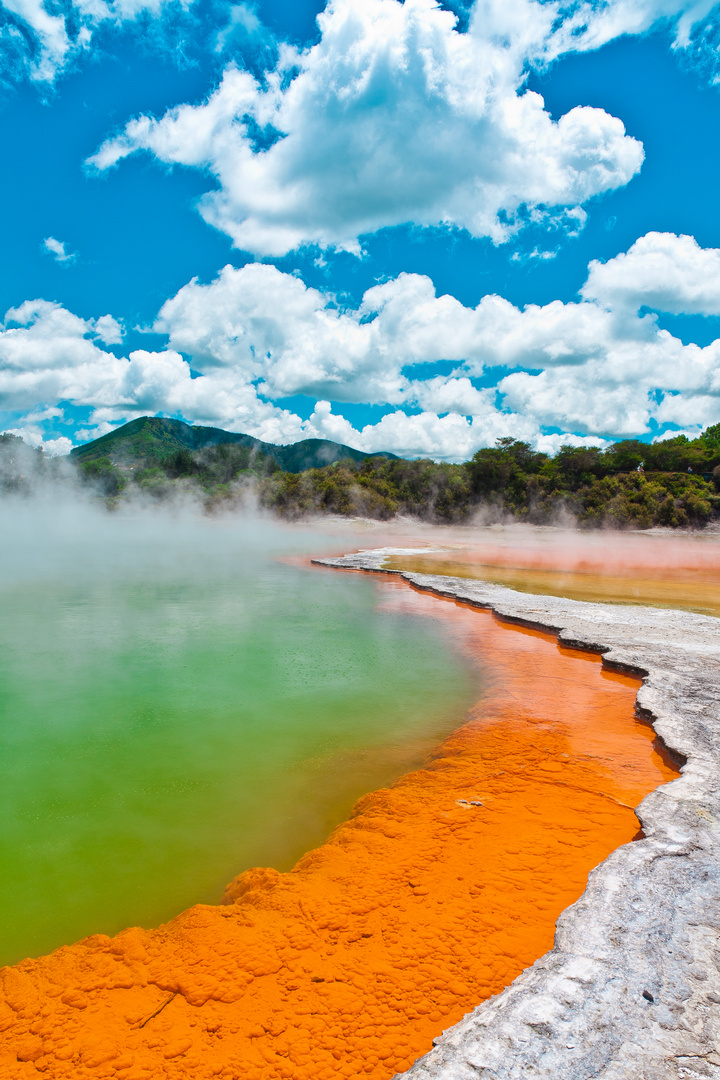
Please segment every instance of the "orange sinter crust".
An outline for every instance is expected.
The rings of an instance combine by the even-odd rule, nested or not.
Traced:
[[[555,920],[583,891],[589,871],[639,831],[633,807],[653,788],[677,774],[653,748],[653,731],[635,719],[633,707],[639,680],[603,671],[598,657],[558,647],[554,636],[501,624],[492,615],[413,591],[397,580],[378,580],[382,603],[441,620],[478,662],[484,689],[467,722],[440,746],[425,767],[364,798],[322,847],[305,856],[290,873],[251,869],[229,885],[224,906],[196,906],[157,930],[128,929],[112,939],[102,934],[2,971],[0,1075],[5,1080],[118,1077],[122,1080],[229,1077],[245,1080],[325,1080],[358,1076],[386,1080],[431,1048],[433,1038],[484,999],[497,993],[552,946]]]

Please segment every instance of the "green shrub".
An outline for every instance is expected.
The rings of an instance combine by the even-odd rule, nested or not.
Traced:
[[[107,498],[113,498],[119,495],[127,483],[119,471],[112,463],[109,457],[102,457],[84,463],[80,466],[79,473],[82,482],[91,487],[99,494]]]

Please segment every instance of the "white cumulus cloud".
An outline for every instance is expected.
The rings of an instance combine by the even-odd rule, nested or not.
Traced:
[[[22,428],[6,428],[1,434],[15,435],[21,438],[30,446],[36,449],[41,449],[50,457],[66,456],[74,446],[71,439],[65,436],[52,439],[44,438],[42,431],[31,423],[27,423],[27,417]]]
[[[546,63],[564,52],[593,50],[622,35],[644,33],[660,22],[668,24],[674,33],[674,49],[689,47],[693,29],[704,22],[715,6],[712,0],[608,0],[601,4],[585,0],[569,6],[558,2],[534,3],[529,0],[514,0],[500,5],[496,0],[475,0],[470,31],[481,35],[508,55],[508,68],[521,72],[523,63]],[[91,49],[98,28],[117,27],[146,15],[158,20],[173,9],[190,8],[194,0],[69,0],[61,5],[46,0],[3,0],[1,6],[10,17],[4,43],[12,42],[28,77],[42,83],[52,83],[74,58]],[[259,19],[253,4],[242,2],[216,5],[216,14],[223,13],[224,18],[210,45],[217,53],[251,40],[267,47],[274,43],[272,35]],[[293,63],[291,50],[284,50],[287,64]],[[487,49],[477,53],[481,61],[487,59]],[[392,31],[392,20],[388,19],[385,25]]]
[[[251,264],[239,270],[228,267],[208,286],[191,282],[163,306],[154,330],[168,334],[170,346],[192,357],[193,367],[208,374],[225,370],[252,382],[270,399],[299,393],[330,400],[403,406],[430,415],[456,417],[445,426],[476,424],[475,438],[495,430],[504,435],[507,422],[515,432],[537,434],[542,427],[561,429],[559,433],[627,436],[648,432],[651,421],[692,424],[685,402],[692,399],[697,424],[720,420],[720,341],[703,348],[683,342],[658,326],[654,314],[638,315],[642,305],[668,311],[714,311],[712,271],[718,252],[700,248],[693,239],[649,233],[626,253],[603,265],[592,262],[581,302],[553,302],[519,308],[499,296],[487,295],[472,309],[451,296],[437,296],[430,278],[409,273],[367,290],[357,310],[339,310],[331,297],[270,266]],[[398,410],[362,434],[365,449],[376,448],[375,437],[398,438],[398,432],[418,431],[419,421]],[[443,360],[455,363],[454,374],[422,379],[422,365]],[[497,367],[512,371],[499,373],[495,385],[479,390],[471,380]],[[647,253],[663,252],[660,276],[653,261],[642,263]],[[428,448],[436,445],[428,434]]]
[[[720,248],[702,249],[693,236],[651,232],[636,240],[629,250],[604,263],[594,261],[590,263],[588,280],[583,288],[583,296],[610,308],[624,307],[636,311],[643,306],[660,311],[678,314],[720,315]]]
[[[61,264],[66,264],[75,261],[77,254],[69,251],[66,246],[65,242],[59,241],[53,237],[49,236],[43,240],[43,248],[45,252],[53,257],[55,261]]]
[[[582,203],[629,182],[644,160],[641,143],[627,135],[621,121],[596,108],[578,106],[554,121],[539,94],[523,90],[528,61],[550,56],[558,7],[526,0],[490,0],[475,5],[467,34],[455,30],[455,17],[431,0],[332,0],[320,18],[321,40],[305,51],[282,47],[278,65],[261,85],[249,72],[227,67],[219,87],[201,104],[175,107],[158,120],[144,115],[128,123],[122,133],[104,143],[88,164],[98,170],[108,169],[129,154],[147,149],[161,161],[204,168],[217,178],[220,190],[207,193],[199,206],[206,221],[230,235],[237,246],[257,254],[281,255],[306,243],[358,252],[359,236],[399,224],[458,227],[501,243],[527,220],[551,219],[575,230],[583,221]]]
[[[688,46],[693,28],[706,19],[716,5],[715,0],[608,0],[604,3],[582,3],[572,12],[563,31],[572,33],[576,40],[576,48],[584,50],[595,49],[623,35],[636,35],[644,33],[660,23],[665,23],[673,30],[674,49],[682,49]]]
[[[238,270],[228,266],[209,285],[191,281],[163,305],[153,330],[168,336],[165,350],[137,350],[118,358],[107,345],[121,341],[122,329],[110,315],[88,321],[47,300],[29,301],[8,312],[0,331],[0,408],[9,414],[25,413],[29,431],[41,431],[39,419],[66,402],[92,409],[88,437],[144,413],[163,413],[248,433],[277,444],[309,437],[329,438],[369,451],[384,449],[457,461],[509,434],[544,449],[649,433],[654,423],[690,430],[720,420],[720,338],[705,347],[684,343],[658,325],[657,315],[638,313],[650,296],[656,309],[714,311],[712,273],[717,253],[688,238],[651,234],[638,240],[624,257],[591,265],[582,300],[516,307],[500,296],[488,295],[472,308],[447,295],[438,296],[429,277],[407,274],[369,289],[356,309],[341,309],[334,298],[271,266],[252,263]],[[332,402],[368,403],[383,407],[381,419],[357,429],[333,407]],[[283,405],[284,397],[301,393],[318,401],[307,421]],[[666,259],[668,290],[656,286],[654,259],[642,262],[649,251]],[[451,361],[452,373],[422,378],[423,364]],[[626,273],[626,260],[636,260],[637,272]]]
[[[102,26],[117,26],[136,19],[143,13],[156,18],[162,17],[164,8],[174,7],[187,8],[194,0],[77,0],[62,4],[52,3],[47,0],[2,0],[0,6],[22,26],[28,46],[24,51],[22,65],[25,75],[35,82],[49,84],[78,56],[90,49],[95,32]],[[16,28],[15,39],[19,36]]]

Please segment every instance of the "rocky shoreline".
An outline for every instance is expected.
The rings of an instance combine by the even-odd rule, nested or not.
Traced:
[[[435,1040],[435,1048],[401,1075],[411,1080],[518,1080],[530,1077],[551,1077],[555,1080],[655,1080],[720,1077],[720,624],[715,618],[674,610],[592,603],[525,594],[479,580],[382,570],[387,555],[407,553],[397,548],[382,548],[315,562],[332,567],[399,574],[412,586],[492,611],[503,621],[554,631],[562,644],[602,654],[605,667],[640,674],[644,681],[637,698],[637,712],[651,723],[668,752],[684,763],[681,778],[650,793],[636,810],[646,837],[618,849],[590,874],[586,893],[559,918],[554,947],[500,994],[488,1000]]]

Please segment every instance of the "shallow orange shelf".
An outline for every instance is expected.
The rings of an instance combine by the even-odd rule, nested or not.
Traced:
[[[583,890],[590,870],[639,831],[632,805],[676,773],[654,748],[652,729],[635,719],[633,707],[639,680],[603,671],[598,657],[558,647],[553,636],[501,624],[490,614],[417,592],[395,579],[378,581],[382,602],[443,621],[481,668],[484,690],[466,723],[439,747],[425,767],[364,798],[322,847],[304,857],[290,873],[252,869],[229,885],[225,906],[196,906],[156,931],[130,929],[112,939],[99,935],[2,972],[0,1075],[6,1080],[34,1078],[235,1078],[239,1080],[328,1080],[359,1076],[387,1080],[430,1048],[434,1037],[489,995],[497,993],[552,945],[555,919]]]
[[[495,543],[485,542],[454,546],[450,549],[390,556],[385,563],[386,568],[429,574],[481,579],[533,594],[560,596],[584,601],[635,604],[685,609],[720,617],[720,545],[709,537],[653,537],[614,533],[610,540],[597,533],[568,533],[549,542],[521,529],[520,536],[525,542],[499,535]]]

